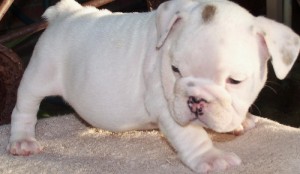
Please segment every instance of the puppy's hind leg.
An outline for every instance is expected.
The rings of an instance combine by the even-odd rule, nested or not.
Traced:
[[[11,154],[16,155],[22,155],[24,156],[41,152],[42,148],[35,138],[35,127],[37,120],[36,116],[41,100],[46,96],[54,95],[58,95],[59,83],[59,77],[57,68],[54,63],[49,61],[50,58],[46,56],[42,57],[34,54],[24,74],[19,87],[17,97],[17,102],[13,111],[11,121],[11,133],[7,149]]]

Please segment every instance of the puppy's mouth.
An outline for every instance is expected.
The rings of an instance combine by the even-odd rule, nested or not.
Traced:
[[[192,96],[190,96],[187,102],[187,104],[191,112],[195,115],[195,119],[197,119],[204,114],[204,109],[208,103],[205,99],[200,98]]]

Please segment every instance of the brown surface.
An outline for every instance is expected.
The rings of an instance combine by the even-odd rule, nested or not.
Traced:
[[[0,126],[0,173],[10,173],[17,174],[32,173],[63,174],[67,173],[78,174],[142,174],[188,174],[192,173],[189,169],[182,164],[163,136],[157,131],[134,131],[122,133],[113,133],[93,128],[88,127],[82,123],[73,115],[57,117],[47,119],[39,120],[37,127],[37,138],[45,148],[41,154],[28,157],[21,157],[9,155],[5,149],[8,139],[9,129],[9,125]],[[295,174],[300,172],[300,129],[291,128],[266,119],[259,119],[257,127],[243,135],[237,137],[227,134],[220,134],[210,133],[211,137],[215,140],[215,145],[221,149],[234,152],[242,158],[242,165],[219,174],[259,174],[263,173],[282,174]]]

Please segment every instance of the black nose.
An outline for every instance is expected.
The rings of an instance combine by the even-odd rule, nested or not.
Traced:
[[[196,118],[197,118],[202,115],[203,115],[203,111],[204,105],[203,103],[208,103],[207,100],[200,98],[192,96],[190,98],[189,96],[188,103],[187,101],[188,106],[192,113],[194,113]]]
[[[190,98],[191,102],[195,104],[200,104],[198,103],[203,102],[208,103],[207,100],[203,99],[204,98],[199,98],[191,96]]]

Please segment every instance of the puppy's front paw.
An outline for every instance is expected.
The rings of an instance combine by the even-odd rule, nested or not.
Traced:
[[[190,166],[195,172],[200,173],[206,173],[214,171],[220,171],[225,170],[232,167],[237,166],[241,164],[241,160],[236,154],[232,153],[224,152],[214,148],[211,149],[204,154],[200,156],[199,156],[192,161],[190,161]]]
[[[27,156],[30,155],[39,153],[42,149],[42,146],[35,140],[37,139],[31,138],[26,138],[28,139],[23,139],[10,142],[7,147],[7,151],[13,155]]]

